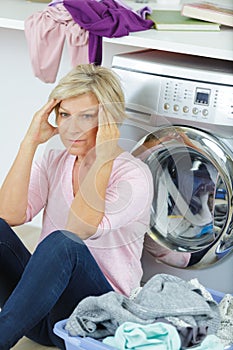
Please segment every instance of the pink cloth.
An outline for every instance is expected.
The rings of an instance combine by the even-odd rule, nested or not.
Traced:
[[[143,247],[144,235],[149,225],[150,211],[153,195],[153,182],[151,173],[147,165],[140,160],[135,158],[129,152],[124,152],[115,159],[107,190],[105,215],[95,234],[85,242],[108,280],[115,290],[126,295],[139,286],[142,275],[142,269],[140,261]],[[50,150],[40,163],[36,161],[33,167],[29,191],[29,199],[27,213],[28,222],[44,207],[43,224],[41,235],[41,240],[55,230],[64,229],[66,224],[69,209],[73,200],[72,173],[75,157],[62,150]]]
[[[89,63],[88,52],[88,46],[89,32],[82,28],[74,21],[69,13],[61,3],[56,6],[48,6],[42,11],[33,14],[25,20],[25,34],[28,45],[33,71],[36,77],[47,83],[53,83],[55,82],[61,59],[63,49],[65,41],[67,42],[68,51],[71,59],[71,63],[72,67],[81,64]]]
[[[187,267],[191,257],[191,253],[187,252],[183,252],[175,251],[169,249],[160,244],[154,240],[147,234],[145,236],[144,245],[144,249],[148,252],[155,258],[156,262],[159,262],[167,264],[171,266],[176,267],[182,268]]]

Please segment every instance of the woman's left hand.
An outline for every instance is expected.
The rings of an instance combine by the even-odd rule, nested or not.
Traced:
[[[119,138],[120,134],[118,127],[113,117],[110,112],[104,110],[103,106],[100,105],[99,109],[98,120],[98,130],[96,138],[96,158],[103,161],[107,161],[115,159],[118,154],[120,149],[118,145]]]

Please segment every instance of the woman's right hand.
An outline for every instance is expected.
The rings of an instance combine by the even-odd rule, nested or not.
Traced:
[[[53,110],[56,105],[61,101],[59,100],[51,99],[53,100],[48,101],[41,109],[37,111],[33,117],[32,121],[25,136],[24,141],[26,141],[36,146],[43,143],[47,141],[53,136],[58,133],[57,128],[51,125],[48,121],[49,116]]]

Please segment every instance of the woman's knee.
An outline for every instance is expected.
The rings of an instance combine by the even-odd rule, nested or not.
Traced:
[[[46,250],[50,249],[54,251],[59,251],[63,252],[66,250],[73,250],[77,251],[75,252],[88,250],[88,249],[84,242],[76,235],[69,231],[65,230],[56,230],[51,233],[43,239],[40,243],[38,247],[42,247],[41,248],[45,247]]]
[[[0,230],[5,229],[9,229],[10,227],[6,221],[2,218],[0,216]]]
[[[2,218],[0,218],[0,242],[10,241],[14,238],[11,238],[16,235],[8,223]]]

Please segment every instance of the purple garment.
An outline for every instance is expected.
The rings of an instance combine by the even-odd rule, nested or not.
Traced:
[[[146,19],[147,15],[148,15],[152,13],[152,8],[151,8],[147,6],[144,7],[136,11],[138,15],[144,19]]]
[[[64,0],[63,5],[71,15],[74,21],[80,25],[83,28],[89,31],[89,62],[101,65],[102,58],[102,37],[120,37],[128,35],[132,32],[140,31],[149,29],[155,24],[150,20],[144,19],[138,14],[133,11],[122,6],[114,0],[103,0],[99,2],[95,0]]]

